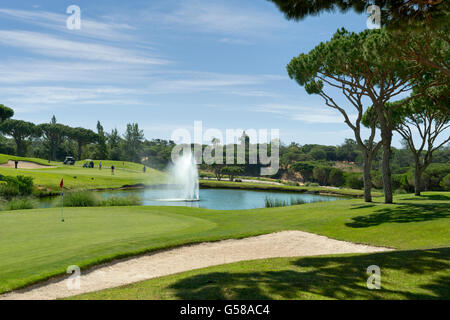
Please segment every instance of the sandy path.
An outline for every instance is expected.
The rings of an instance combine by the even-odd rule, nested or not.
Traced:
[[[67,277],[61,277],[39,285],[0,296],[0,300],[7,299],[13,300],[18,299],[56,299],[118,286],[153,278],[206,267],[241,261],[267,258],[308,256],[330,254],[363,253],[387,251],[392,249],[362,245],[336,240],[310,233],[298,231],[286,231],[238,240],[229,240],[185,246],[99,266],[81,273],[80,290],[68,290],[67,285]]]
[[[49,168],[55,168],[54,166],[50,166],[38,164],[33,162],[23,161],[19,161],[18,165],[18,169],[30,169]],[[8,163],[2,164],[1,163],[0,167],[12,168],[15,168],[15,162],[11,160],[9,160]]]

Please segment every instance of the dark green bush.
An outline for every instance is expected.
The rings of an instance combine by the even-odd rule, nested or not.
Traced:
[[[330,171],[328,181],[330,185],[334,186],[339,187],[345,184],[345,180],[344,173],[342,170],[336,168],[332,168]]]
[[[18,210],[33,209],[38,207],[38,205],[37,201],[31,198],[15,198],[17,199],[12,199],[6,203],[3,209],[8,211],[13,210]]]
[[[363,178],[362,175],[358,173],[355,174],[351,173],[353,174],[348,174],[346,178],[346,184],[349,188],[361,190],[364,186]]]
[[[100,205],[103,206],[137,206],[142,204],[142,198],[136,195],[129,195],[131,196],[123,197],[117,196],[111,197],[102,201]]]
[[[28,196],[32,194],[34,186],[33,179],[32,177],[28,177],[20,175],[16,177],[10,176],[0,176],[0,181],[4,182],[0,187],[0,195],[8,199],[19,196]]]
[[[332,168],[328,167],[315,167],[313,170],[313,174],[314,180],[315,180],[321,185],[328,185],[329,183],[329,176]]]
[[[80,192],[76,192],[68,193],[68,194],[64,196],[64,206],[69,207],[93,207],[98,205],[99,201],[97,195],[92,192],[84,191]]]
[[[19,188],[17,184],[6,183],[2,183],[0,187],[0,195],[5,198],[8,199],[10,199],[16,197],[20,195],[19,190]]]
[[[450,173],[446,175],[442,180],[440,184],[440,185],[444,190],[449,191],[450,191]]]

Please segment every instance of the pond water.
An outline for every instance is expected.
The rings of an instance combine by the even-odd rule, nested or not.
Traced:
[[[160,199],[172,199],[170,191],[158,189],[135,189],[133,190],[105,191],[95,192],[103,198],[122,196],[137,195],[141,197],[144,205],[149,206],[183,206],[199,208],[206,208],[220,210],[232,210],[247,209],[264,208],[266,199],[291,202],[292,201],[301,200],[307,203],[316,202],[342,200],[347,198],[341,197],[312,194],[283,192],[267,191],[239,190],[235,189],[200,189],[200,201],[193,202],[162,200]],[[41,207],[50,207],[52,200],[48,199],[41,202]]]

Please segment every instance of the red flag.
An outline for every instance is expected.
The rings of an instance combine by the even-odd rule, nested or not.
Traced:
[[[64,184],[63,179],[63,177],[60,183],[60,188],[63,188]]]

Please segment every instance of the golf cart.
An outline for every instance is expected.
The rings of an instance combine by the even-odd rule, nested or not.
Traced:
[[[93,160],[89,159],[86,159],[84,165],[83,163],[83,168],[94,168],[94,164]]]
[[[74,157],[68,156],[67,156],[64,161],[64,163],[63,161],[64,165],[73,165],[75,164],[75,160]]]

